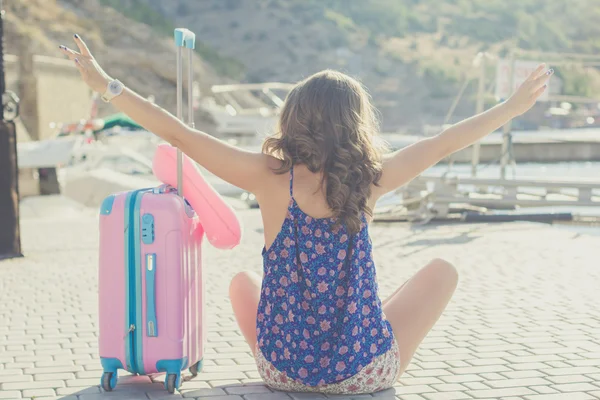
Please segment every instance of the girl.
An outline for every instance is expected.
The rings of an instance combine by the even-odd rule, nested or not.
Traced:
[[[242,150],[187,126],[167,112],[113,81],[97,63],[81,38],[74,35],[79,53],[61,45],[62,52],[74,62],[86,83],[94,90],[110,98],[114,106],[224,180],[255,194],[262,214],[265,238],[263,279],[251,272],[241,272],[234,277],[230,286],[231,303],[239,326],[255,357],[260,374],[268,385],[276,389],[330,393],[368,393],[392,387],[406,368],[418,346],[444,310],[457,285],[457,270],[445,260],[435,259],[381,303],[379,299],[369,229],[373,207],[381,196],[405,184],[445,157],[470,145],[531,108],[546,87],[552,72],[541,64],[507,101],[481,114],[456,124],[439,134],[392,153],[387,153],[377,143],[377,120],[368,95],[359,82],[341,73],[329,70],[320,72],[297,84],[289,94],[282,109],[276,134],[266,140],[260,153]]]

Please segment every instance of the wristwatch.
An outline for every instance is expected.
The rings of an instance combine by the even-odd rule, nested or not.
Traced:
[[[118,80],[113,80],[108,83],[108,84],[105,92],[102,94],[101,99],[105,102],[109,102],[114,98],[118,96],[122,93],[124,89],[124,85]]]

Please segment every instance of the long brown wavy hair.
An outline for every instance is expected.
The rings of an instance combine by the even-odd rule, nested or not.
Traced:
[[[330,70],[326,70],[315,74],[300,82],[290,91],[282,108],[276,132],[263,143],[262,152],[283,160],[281,166],[274,172],[283,174],[289,171],[292,165],[304,164],[312,173],[322,173],[323,177],[321,184],[325,190],[327,203],[333,214],[340,222],[345,224],[350,234],[360,231],[362,212],[372,217],[372,212],[367,203],[371,193],[371,184],[378,184],[382,171],[382,155],[386,149],[382,142],[377,140],[378,122],[376,112],[364,87],[356,80],[340,72]]]

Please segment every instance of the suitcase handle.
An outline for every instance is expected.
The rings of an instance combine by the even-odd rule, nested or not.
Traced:
[[[193,50],[195,47],[195,34],[188,29],[182,28],[176,28],[174,31],[174,38],[177,49],[177,117],[184,122],[183,113],[183,56],[182,52],[183,48],[187,48],[188,66],[188,120],[187,124],[192,128],[194,127],[193,104],[193,93],[192,89],[193,81]],[[177,191],[179,196],[183,197],[183,155],[180,149],[177,150]]]
[[[195,49],[195,39],[196,37],[194,33],[188,29],[182,28],[176,28],[174,31],[174,37],[176,46],[181,47],[186,47],[190,49]]]
[[[156,311],[155,294],[156,256],[156,254],[146,254],[146,327],[147,337],[158,337],[158,331]]]

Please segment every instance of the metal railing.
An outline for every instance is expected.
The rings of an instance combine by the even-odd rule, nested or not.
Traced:
[[[548,180],[535,178],[505,179],[421,175],[394,193],[395,201],[389,201],[387,205],[375,209],[375,219],[384,220],[396,219],[401,217],[412,222],[427,223],[434,218],[443,219],[450,218],[450,213],[474,211],[483,214],[493,211],[524,210],[531,208],[550,209],[554,207],[567,207],[575,212],[583,207],[597,209],[600,214],[600,181],[582,180]]]

